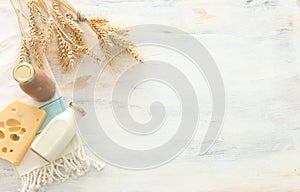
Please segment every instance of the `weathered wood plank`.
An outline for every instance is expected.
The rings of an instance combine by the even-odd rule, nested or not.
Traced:
[[[204,156],[198,156],[200,139],[210,118],[210,99],[206,94],[207,90],[204,85],[200,91],[204,92],[200,100],[201,129],[188,149],[173,162],[157,169],[137,172],[120,169],[108,166],[101,173],[91,172],[88,176],[59,185],[49,187],[49,191],[96,191],[119,192],[123,191],[148,192],[187,191],[191,192],[212,191],[300,191],[300,101],[299,94],[300,78],[299,74],[300,70],[300,8],[296,6],[296,1],[272,0],[237,1],[233,0],[184,0],[170,1],[166,0],[144,1],[131,0],[121,1],[110,0],[102,1],[85,1],[73,0],[74,5],[89,15],[98,15],[108,17],[115,25],[127,26],[150,23],[170,25],[186,31],[193,35],[207,48],[214,58],[223,76],[225,84],[227,97],[227,113],[222,132],[215,146]],[[100,116],[107,117],[107,125],[113,125],[113,119],[100,112],[107,110],[104,106],[109,106],[109,94],[119,73],[112,69],[107,69],[104,73],[103,79],[97,83],[98,90],[96,104],[99,109]],[[0,25],[7,26],[5,31],[0,30],[0,40],[17,31],[16,22],[13,17],[13,12],[7,1],[2,0],[0,8]],[[8,163],[1,161],[0,166],[0,191],[15,191],[19,183]],[[133,114],[146,113],[142,118],[147,119],[147,112],[150,98],[143,100],[140,95],[167,94],[164,87],[158,87],[154,92],[149,84],[150,90],[139,91],[135,97],[141,110],[133,111]],[[73,77],[57,73],[55,74],[65,96],[71,100]],[[159,50],[143,49],[142,53],[148,58],[166,58],[169,52]],[[82,89],[87,86],[92,86],[88,76],[80,78]],[[176,109],[176,100],[172,97],[169,107]],[[115,128],[109,132],[116,137],[121,135]],[[124,138],[119,141],[131,145],[129,139]],[[153,142],[164,139],[163,134]],[[180,57],[171,57],[175,61]],[[125,68],[120,68],[121,73]]]

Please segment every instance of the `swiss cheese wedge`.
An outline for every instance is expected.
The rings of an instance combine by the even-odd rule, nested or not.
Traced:
[[[23,158],[26,152],[29,148],[37,132],[43,123],[46,116],[46,112],[37,108],[21,102],[19,101],[14,101],[3,109],[0,113],[0,158],[5,159],[9,161],[15,165],[19,165]]]

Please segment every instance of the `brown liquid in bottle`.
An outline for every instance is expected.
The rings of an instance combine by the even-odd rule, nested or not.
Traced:
[[[55,95],[56,87],[55,83],[49,78],[45,72],[27,63],[21,63],[15,67],[14,72],[13,74],[15,79],[19,84],[20,88],[27,94],[37,101],[46,101],[50,99]]]

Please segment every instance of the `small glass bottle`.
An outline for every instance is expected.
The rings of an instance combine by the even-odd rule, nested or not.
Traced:
[[[55,95],[56,87],[55,83],[49,78],[45,72],[35,67],[34,67],[30,64],[24,62],[17,65],[14,69],[13,73],[14,79],[18,82],[21,89],[27,94],[37,101],[46,101],[50,99]]]

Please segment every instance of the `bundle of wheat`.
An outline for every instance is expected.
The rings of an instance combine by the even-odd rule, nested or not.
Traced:
[[[19,62],[35,63],[39,68],[43,68],[44,63],[42,58],[47,55],[47,49],[51,46],[56,46],[57,58],[58,61],[63,70],[68,71],[81,61],[83,55],[88,55],[100,62],[106,62],[111,64],[113,57],[112,52],[115,47],[129,54],[137,61],[142,62],[141,58],[135,50],[135,46],[133,42],[128,39],[128,31],[113,26],[109,24],[108,20],[101,18],[86,18],[79,12],[68,2],[65,0],[36,0],[24,1],[19,0],[19,9],[12,0],[10,0],[17,14],[23,38],[21,44],[19,59]],[[83,25],[87,25],[96,35],[99,41],[99,45],[104,55],[104,59],[103,59],[92,51],[85,40],[86,30],[88,29]]]

